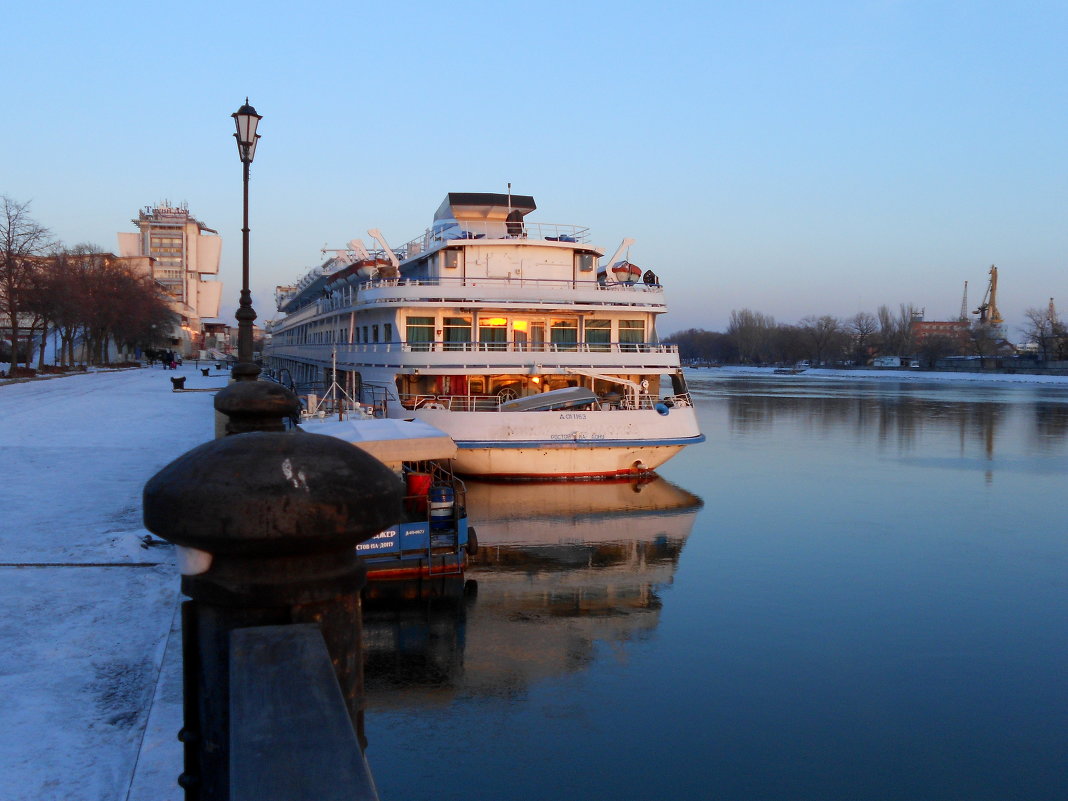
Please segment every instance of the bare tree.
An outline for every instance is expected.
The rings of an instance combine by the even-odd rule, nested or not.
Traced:
[[[817,367],[839,350],[842,343],[842,326],[836,317],[829,315],[817,317],[813,315],[801,319],[799,328],[810,349],[813,365]]]
[[[775,363],[788,364],[794,364],[809,356],[808,345],[800,328],[796,325],[778,324],[773,328],[771,340],[770,360]]]
[[[747,309],[732,310],[727,332],[734,342],[739,354],[740,361],[744,363],[759,363],[769,360],[771,341],[775,323],[772,317]]]
[[[164,290],[151,277],[124,270],[121,280],[119,295],[121,305],[124,311],[112,331],[115,343],[128,352],[136,348],[147,349],[161,343],[168,335],[178,321],[176,313],[172,310],[169,299]]]
[[[26,305],[33,290],[33,283],[42,262],[42,258],[52,244],[49,230],[38,223],[29,215],[29,204],[16,202],[4,195],[0,200],[0,320],[9,327],[12,350],[12,372],[16,371],[16,364],[20,350],[20,328],[27,323],[27,315],[32,316]]]
[[[879,329],[879,322],[875,316],[868,312],[859,312],[846,322],[845,327],[852,340],[853,360],[855,364],[863,365],[869,361],[869,354],[874,345],[876,335]]]
[[[926,367],[934,367],[937,360],[949,356],[959,354],[961,344],[959,338],[943,334],[930,334],[923,338],[917,347],[917,355]]]
[[[880,306],[877,311],[879,323],[879,337],[881,345],[880,349],[883,355],[905,356],[911,352],[913,344],[912,327],[912,322],[915,315],[915,308],[910,304],[900,304],[898,314],[894,315],[886,305]]]
[[[1052,301],[1049,309],[1028,308],[1024,313],[1027,323],[1020,329],[1024,336],[1037,345],[1043,361],[1047,361],[1058,356],[1061,344],[1065,336],[1065,328],[1052,306]]]
[[[974,354],[981,357],[994,355],[998,349],[1000,337],[995,327],[980,321],[974,321],[969,331],[969,341]]]

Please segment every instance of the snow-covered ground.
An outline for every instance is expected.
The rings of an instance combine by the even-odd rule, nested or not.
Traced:
[[[181,801],[183,794],[174,782],[181,769],[181,752],[175,736],[181,724],[177,621],[179,582],[171,546],[142,547],[141,491],[147,479],[176,456],[214,436],[213,392],[172,393],[169,376],[185,375],[187,388],[224,387],[226,375],[205,377],[191,364],[174,372],[156,368],[87,373],[21,383],[0,383],[0,460],[5,472],[0,488],[0,695],[3,699],[0,732],[0,799],[7,801],[64,799]]]

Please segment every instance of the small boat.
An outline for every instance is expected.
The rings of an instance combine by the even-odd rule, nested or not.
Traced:
[[[629,285],[635,283],[641,278],[642,272],[641,268],[636,265],[625,260],[614,263],[612,270],[614,276],[619,283]]]
[[[406,463],[404,475],[406,490],[404,503],[405,517],[389,528],[357,545],[357,553],[367,567],[368,582],[396,580],[428,580],[448,576],[463,576],[469,556],[477,551],[477,539],[473,528],[468,525],[466,509],[466,489],[462,481],[437,462]]]
[[[446,465],[456,451],[455,443],[443,432],[423,422],[361,417],[358,409],[335,417],[305,416],[299,425],[305,431],[335,437],[362,449],[395,470],[405,483],[404,514],[395,524],[356,546],[357,553],[365,565],[369,584],[387,581],[427,581],[449,576],[462,576],[470,557],[477,549],[476,533],[467,523],[466,486]]]

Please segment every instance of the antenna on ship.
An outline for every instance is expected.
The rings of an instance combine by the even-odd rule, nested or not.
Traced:
[[[508,202],[507,200],[509,214],[512,210],[511,197],[511,182],[507,182],[507,190]]]

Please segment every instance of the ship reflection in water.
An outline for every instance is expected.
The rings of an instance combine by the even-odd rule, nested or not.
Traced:
[[[443,703],[458,695],[496,695],[517,690],[538,679],[582,669],[589,662],[598,643],[614,644],[636,639],[658,626],[661,589],[672,582],[682,551],[702,502],[698,497],[658,477],[638,482],[521,483],[467,482],[468,520],[478,533],[479,551],[472,559],[465,578],[438,579],[431,585],[396,587],[390,598],[367,599],[364,611],[365,680],[369,710]],[[408,603],[396,603],[396,596],[407,594]]]

